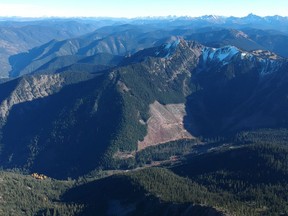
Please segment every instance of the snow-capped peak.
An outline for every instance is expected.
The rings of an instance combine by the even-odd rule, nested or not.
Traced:
[[[176,38],[169,42],[162,45],[160,49],[157,49],[159,50],[155,52],[155,55],[161,57],[167,58],[171,56],[175,51],[181,40],[181,39],[177,37],[178,38]]]
[[[226,62],[231,60],[231,58],[240,52],[239,49],[233,46],[224,46],[226,47],[219,48],[215,48],[205,47],[202,51],[202,58],[204,63],[206,63],[208,61],[217,61]]]
[[[250,52],[243,51],[233,46],[224,46],[226,47],[217,48],[205,47],[202,51],[202,62],[205,67],[211,63],[216,63],[217,65],[221,64],[223,66],[228,64],[236,59],[240,65],[242,61],[245,62],[250,62],[252,66],[256,68],[259,72],[260,76],[262,76],[273,73],[274,71],[278,71],[283,63],[282,58],[273,53],[269,51],[261,50],[257,50]]]
[[[178,37],[177,39],[171,42],[166,44],[165,47],[166,50],[168,50],[172,48],[173,49],[175,49],[178,45],[180,43],[180,39]]]

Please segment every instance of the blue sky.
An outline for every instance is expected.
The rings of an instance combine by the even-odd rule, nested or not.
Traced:
[[[251,13],[262,16],[275,15],[288,16],[288,0],[100,0],[18,0],[0,0],[0,16],[16,16],[35,17],[50,16],[73,17],[77,16],[92,17],[129,17],[156,16],[165,16],[169,15],[184,16],[192,16],[192,17],[204,15],[245,16]]]

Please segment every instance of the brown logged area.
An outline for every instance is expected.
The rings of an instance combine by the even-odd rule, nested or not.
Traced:
[[[150,117],[147,122],[148,132],[143,141],[138,142],[138,150],[141,150],[149,146],[157,145],[162,143],[166,143],[170,141],[173,141],[181,139],[191,139],[195,138],[184,128],[183,119],[186,114],[185,109],[185,104],[173,104],[163,105],[156,101],[150,106],[149,114],[150,112]]]

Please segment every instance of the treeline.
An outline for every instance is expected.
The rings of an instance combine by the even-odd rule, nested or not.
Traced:
[[[185,155],[190,153],[194,151],[194,147],[201,142],[199,139],[185,139],[181,140],[173,141],[159,145],[151,146],[144,149],[131,154],[131,156],[127,158],[119,158],[115,157],[111,159],[110,164],[110,168],[117,169],[133,169],[139,167],[143,167],[143,166],[152,164],[154,162],[158,162],[169,161],[173,160],[173,157],[178,159],[183,157]]]

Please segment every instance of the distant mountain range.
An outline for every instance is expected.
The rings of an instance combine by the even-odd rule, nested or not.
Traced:
[[[189,40],[195,40],[207,46],[216,47],[220,47],[226,45],[233,45],[248,51],[261,49],[264,50],[269,50],[281,56],[288,57],[288,52],[285,48],[288,44],[288,35],[283,34],[272,30],[268,31],[253,29],[246,29],[241,30],[217,28],[216,29],[209,27],[195,30],[183,28],[163,31],[149,25],[126,25],[106,27],[101,28],[94,32],[80,37],[61,41],[53,40],[43,45],[32,49],[28,52],[12,55],[9,60],[12,69],[9,73],[9,77],[16,77],[24,74],[50,72],[54,73],[64,67],[72,66],[76,63],[83,65],[84,62],[88,63],[84,58],[90,57],[89,62],[94,55],[97,60],[97,64],[100,69],[112,67],[117,65],[121,59],[142,49],[158,45],[170,40],[174,37],[182,37]],[[99,57],[102,55],[112,55],[108,58],[112,61]]]
[[[96,54],[105,53],[123,56],[132,54],[142,49],[161,44],[173,36],[181,36],[189,40],[196,40],[205,45],[215,47],[226,45],[234,45],[244,50],[263,49],[270,50],[284,57],[288,57],[287,48],[286,50],[288,33],[287,25],[288,21],[287,17],[272,16],[270,17],[261,17],[251,14],[246,17],[240,18],[232,17],[210,16],[206,16],[194,18],[188,17],[173,17],[144,19],[139,18],[135,19],[92,19],[44,19],[30,20],[14,19],[0,22],[0,28],[1,34],[0,38],[1,64],[0,75],[2,78],[13,77],[33,72],[36,70],[46,70],[52,69],[54,72],[64,66],[69,66],[86,57]],[[65,55],[65,59],[61,58],[62,64],[57,63],[56,59]],[[100,69],[109,65],[99,62]],[[77,58],[70,58],[71,55],[77,55]]]
[[[0,61],[1,65],[0,72],[0,76],[1,78],[9,76],[9,71],[11,70],[11,66],[8,59],[12,55],[27,51],[32,48],[43,44],[48,42],[54,39],[63,40],[69,38],[78,36],[82,34],[88,33],[94,30],[98,27],[98,23],[84,23],[76,21],[70,20],[52,21],[54,20],[42,20],[40,21],[30,22],[12,21],[7,22],[5,21],[0,21],[0,54],[1,52]]]

